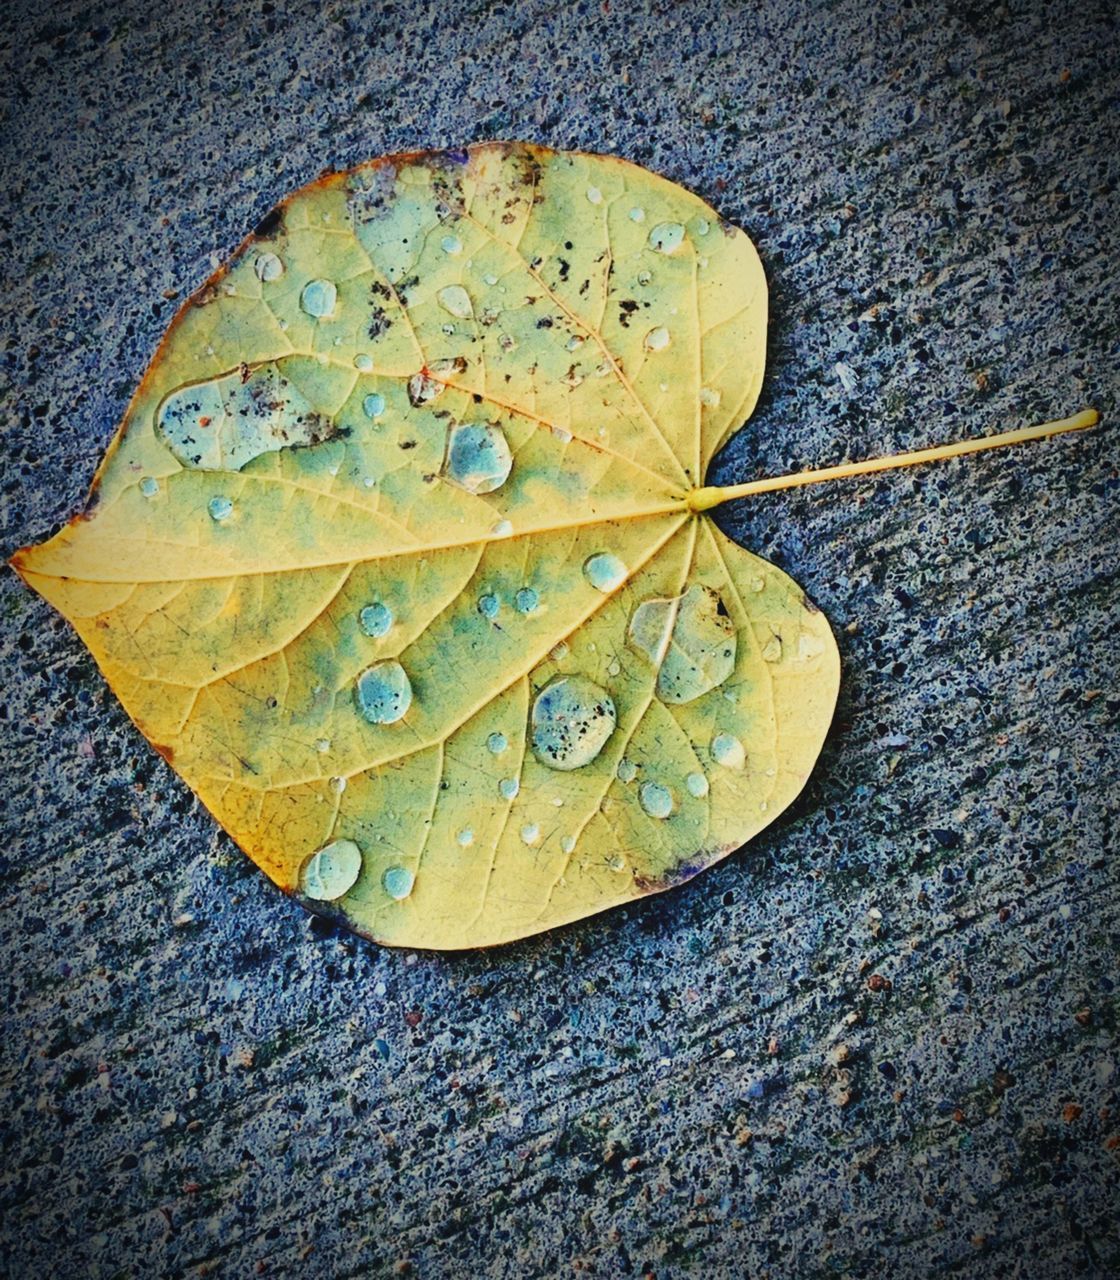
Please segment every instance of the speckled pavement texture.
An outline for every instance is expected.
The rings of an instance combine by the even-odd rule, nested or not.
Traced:
[[[129,724],[74,634],[8,571],[3,576],[3,1083],[0,1242],[5,1276],[804,1277],[1104,1277],[1120,1273],[1117,812],[1117,392],[1120,381],[1120,104],[1115,7],[1107,3],[715,4],[153,4],[7,5],[2,45],[3,553],[48,535],[76,509],[127,399],[176,306],[280,196],[321,172],[389,151],[505,136],[622,154],[693,188],[755,237],[772,284],[770,374],[758,412],[709,477],[721,483],[1022,425],[1096,404],[1106,421],[1097,433],[907,473],[736,504],[719,515],[726,528],[794,575],[834,621],[845,665],[840,706],[825,752],[802,799],[756,843],[682,889],[518,945],[458,957],[386,951],[323,928],[264,881]]]

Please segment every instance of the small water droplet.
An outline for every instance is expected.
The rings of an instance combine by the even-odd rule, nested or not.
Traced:
[[[208,511],[211,518],[217,522],[225,521],[232,515],[234,508],[232,500],[225,496],[215,496],[208,502]]]
[[[459,831],[456,837],[458,844],[463,847],[468,847],[473,844],[475,836],[472,828],[466,827]]]
[[[617,588],[626,580],[627,572],[625,564],[616,556],[610,553],[599,553],[588,558],[583,567],[584,576],[592,587],[604,593],[609,593]]]
[[[507,800],[513,800],[519,794],[520,788],[520,783],[518,778],[507,778],[501,780],[498,787],[500,795]]]
[[[684,242],[685,230],[684,226],[675,222],[664,222],[651,229],[648,239],[650,246],[656,251],[663,254],[670,255],[676,252]]]
[[[630,220],[636,223],[640,223],[644,221],[646,216],[644,209],[638,207],[630,208],[629,215]]]
[[[391,609],[382,602],[376,602],[362,608],[359,613],[359,623],[362,630],[369,637],[378,638],[387,634],[393,625],[394,617]]]
[[[364,398],[363,403],[363,410],[369,418],[374,419],[378,417],[384,412],[385,406],[385,401],[383,396],[378,393],[372,393]]]
[[[489,751],[493,754],[499,754],[505,751],[508,746],[508,741],[505,735],[500,732],[493,732],[488,736],[486,744]]]
[[[765,584],[765,579],[760,574],[752,580],[751,587],[752,591],[756,593],[763,591]]]
[[[473,308],[469,293],[460,285],[449,285],[439,290],[437,294],[437,300],[442,308],[450,314],[458,318],[467,318],[473,315]]]
[[[782,657],[782,641],[780,635],[773,632],[761,649],[761,655],[766,662],[773,663],[781,662]]]
[[[694,773],[688,775],[686,781],[686,785],[689,792],[694,798],[701,798],[707,795],[709,791],[709,784],[707,778],[701,773]]]
[[[648,332],[645,337],[644,342],[645,348],[650,351],[660,351],[665,349],[670,345],[671,337],[668,329],[663,326],[658,326]]]
[[[617,873],[625,871],[626,867],[626,863],[624,857],[620,854],[614,854],[608,860],[607,864],[610,870]]]
[[[607,691],[585,677],[577,676],[558,678],[537,695],[531,714],[532,748],[537,759],[546,766],[568,772],[584,766],[596,758],[614,730],[617,718],[614,704]]]
[[[414,886],[414,873],[405,867],[395,866],[386,869],[382,877],[382,884],[387,894],[395,900],[403,900],[410,895]]]
[[[495,524],[491,531],[494,537],[499,538],[505,538],[511,536],[513,532],[513,527],[511,522],[507,519],[502,519]]]
[[[456,235],[447,235],[442,238],[441,243],[441,247],[444,253],[453,256],[459,255],[462,251],[463,246],[461,241]]]
[[[641,270],[637,276],[637,283],[642,286],[648,286],[652,279],[652,273],[647,270]]]
[[[479,494],[492,492],[499,488],[509,476],[513,463],[512,454],[506,437],[500,425],[488,423],[454,424],[450,430],[444,467],[444,473],[448,480],[470,493]]]
[[[570,854],[574,851],[577,842],[575,837],[571,835],[567,835],[561,838],[560,844],[562,851],[566,854]]]
[[[718,406],[721,400],[721,393],[716,389],[708,387],[702,387],[699,394],[700,402],[707,407],[714,407]]]
[[[351,889],[358,879],[362,864],[362,854],[357,844],[349,840],[337,840],[314,852],[301,868],[299,878],[301,892],[308,898],[321,901],[332,901],[341,897]]]
[[[746,759],[744,747],[740,740],[734,736],[726,733],[718,733],[712,740],[710,750],[713,760],[721,766],[731,769],[738,769],[744,767]]]
[[[760,801],[758,808],[760,812],[766,812],[768,808],[768,804],[766,800]]]
[[[622,671],[621,662],[616,658],[612,658],[607,667],[608,674],[612,676],[618,676]]]
[[[326,738],[318,738],[315,743],[315,750],[321,754],[325,754],[330,751],[331,744],[330,740]]]
[[[594,186],[587,187],[586,196],[589,202],[596,205],[602,202],[602,195],[601,190]]]
[[[479,597],[477,604],[478,612],[483,616],[489,619],[495,618],[500,610],[500,601],[496,594],[491,593],[487,593]]]
[[[573,436],[571,431],[561,426],[553,425],[551,428],[551,433],[556,439],[565,444],[571,442]]]
[[[540,835],[540,827],[535,823],[528,823],[522,826],[520,834],[523,842],[527,845],[533,845],[538,842]]]
[[[637,766],[630,760],[624,758],[619,761],[616,770],[616,775],[619,780],[624,783],[632,782],[637,775]]]
[[[139,486],[140,491],[143,496],[149,498],[153,497],[159,493],[159,482],[154,477],[146,476],[141,479]]]
[[[702,217],[698,217],[693,223],[693,227],[696,234],[700,236],[706,236],[710,229],[710,224],[708,220]]]
[[[673,810],[673,798],[669,790],[660,784],[650,781],[645,781],[639,789],[639,802],[644,812],[651,817],[659,819],[664,819],[669,817]]]
[[[412,702],[412,689],[408,675],[396,660],[388,660],[371,666],[361,673],[356,683],[356,698],[359,711],[368,722],[376,724],[386,724],[397,723],[407,712]]]
[[[498,277],[492,273],[488,273],[483,277],[484,283],[488,286],[492,286],[496,285],[498,281]]]
[[[515,598],[515,607],[521,614],[528,614],[533,612],[539,607],[539,595],[533,588],[525,587],[518,591]]]
[[[348,784],[347,778],[343,776],[332,776],[329,780],[329,787],[337,794],[341,794],[345,791]]]
[[[360,353],[354,356],[353,363],[355,368],[360,371],[365,372],[372,370],[373,366],[373,361],[371,356],[367,353]]]
[[[333,282],[325,279],[316,279],[309,282],[301,292],[300,303],[301,309],[307,314],[315,318],[325,318],[333,314],[337,300],[337,288]]]
[[[281,277],[284,271],[284,265],[281,259],[273,252],[259,253],[254,262],[254,272],[259,280],[266,283],[275,281]]]
[[[571,352],[580,348],[585,342],[585,338],[581,335],[577,334],[573,334],[567,341],[565,345],[567,351]]]

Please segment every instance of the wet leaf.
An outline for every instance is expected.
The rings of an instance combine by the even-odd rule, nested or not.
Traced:
[[[717,448],[752,412],[763,374],[767,302],[764,276],[750,240],[684,189],[618,159],[490,144],[463,151],[388,158],[297,191],[180,312],[139,387],[81,518],[14,561],[25,579],[73,622],[132,718],[257,864],[280,886],[382,943],[455,948],[512,940],[681,882],[747,841],[787,807],[805,783],[829,724],[838,684],[838,654],[826,621],[785,574],[729,541],[691,501]]]

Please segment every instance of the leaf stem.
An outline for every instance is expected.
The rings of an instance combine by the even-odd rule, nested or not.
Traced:
[[[1099,413],[1094,409],[1087,409],[1071,417],[1030,427],[1008,431],[993,436],[819,469],[766,478],[724,487],[712,486],[695,489],[688,495],[687,502],[690,509],[697,512],[706,510],[733,499],[892,469],[906,467],[1049,437],[1063,433],[1087,429],[1099,423]]]

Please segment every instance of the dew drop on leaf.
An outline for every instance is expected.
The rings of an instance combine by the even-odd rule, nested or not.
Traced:
[[[709,387],[702,387],[699,394],[699,398],[702,404],[706,407],[714,407],[718,406],[721,400],[721,394],[718,389],[714,389]]]
[[[500,610],[500,602],[497,596],[491,593],[486,593],[479,598],[477,604],[478,612],[483,616],[489,619],[495,618]]]
[[[460,239],[454,235],[447,235],[442,238],[441,243],[441,248],[447,255],[456,256],[462,252],[462,244]]]
[[[474,841],[474,833],[472,829],[468,827],[460,830],[456,835],[457,843],[462,847],[469,847]]]
[[[782,657],[782,641],[781,636],[773,632],[761,649],[761,655],[766,662],[773,663],[781,662]]]
[[[383,414],[385,407],[385,401],[383,396],[378,393],[371,393],[364,398],[363,403],[363,409],[366,415],[371,419],[375,419]]]
[[[450,428],[444,470],[447,479],[469,493],[480,494],[492,492],[499,488],[509,476],[513,462],[511,450],[502,428],[496,424],[457,424]]]
[[[313,279],[304,286],[300,298],[300,306],[303,311],[314,318],[326,318],[333,314],[337,299],[337,288],[332,281],[324,279]]]
[[[668,255],[675,253],[683,243],[685,235],[685,229],[682,224],[674,222],[663,222],[652,228],[649,234],[649,244],[655,251]]]
[[[280,278],[284,271],[284,263],[275,253],[267,252],[257,255],[254,264],[254,272],[259,280],[266,283],[272,282]]]
[[[140,480],[139,488],[142,495],[149,498],[157,495],[159,491],[159,483],[154,477],[146,476]]]
[[[639,802],[644,812],[651,817],[661,819],[669,817],[673,810],[673,798],[669,790],[660,784],[650,781],[645,781],[639,789]]]
[[[577,842],[575,837],[571,835],[567,835],[561,838],[560,844],[562,851],[566,854],[570,854],[574,851]]]
[[[488,736],[486,744],[489,751],[493,754],[499,754],[505,751],[509,745],[506,736],[500,732],[493,732]]]
[[[531,718],[533,752],[539,762],[554,769],[569,771],[585,766],[596,758],[614,730],[617,718],[613,701],[605,690],[585,676],[560,677],[538,694],[533,706]]]
[[[512,800],[519,794],[520,788],[520,781],[514,777],[500,780],[498,789],[501,796],[507,800]]]
[[[382,877],[382,884],[386,893],[395,900],[402,900],[408,897],[412,891],[414,884],[414,874],[408,869],[397,865],[386,869]]]
[[[533,588],[525,587],[517,592],[515,598],[515,607],[521,614],[528,614],[533,612],[539,607],[539,595]]]
[[[586,192],[586,196],[589,202],[596,205],[602,202],[602,194],[599,188],[593,186],[589,186]]]
[[[629,216],[630,220],[636,223],[640,223],[644,221],[646,215],[644,209],[637,207],[632,207],[629,212]]]
[[[232,515],[234,507],[232,500],[225,496],[215,496],[209,500],[207,511],[214,522],[222,522],[226,520]]]
[[[372,370],[373,366],[373,358],[367,353],[359,353],[353,357],[353,364],[356,369],[362,372],[368,372]]]
[[[458,318],[469,318],[473,313],[473,308],[469,293],[460,285],[451,285],[443,288],[437,293],[437,299],[441,307],[450,314]]]
[[[393,625],[394,617],[391,609],[382,602],[376,602],[361,608],[359,615],[359,623],[362,630],[369,637],[378,638],[387,634]]]
[[[540,827],[535,823],[528,823],[522,826],[520,834],[523,842],[527,845],[534,845],[540,839]]]
[[[712,740],[710,749],[713,760],[721,766],[731,769],[739,769],[744,767],[746,759],[745,751],[742,742],[736,737],[727,733],[718,733]]]
[[[388,660],[371,666],[361,673],[356,684],[356,699],[360,713],[369,723],[388,724],[397,722],[406,714],[412,702],[412,689],[408,675],[396,660]]]
[[[583,569],[584,575],[591,586],[604,593],[612,592],[625,581],[627,574],[626,566],[619,558],[611,553],[597,553],[586,560]]]
[[[628,759],[624,758],[619,761],[616,770],[616,775],[621,782],[626,783],[633,781],[637,774],[637,766]]]
[[[334,776],[329,779],[329,787],[337,794],[341,794],[346,790],[347,784],[347,778],[343,776]]]
[[[362,864],[362,854],[357,844],[349,840],[336,840],[313,853],[301,868],[299,880],[301,892],[308,898],[324,901],[332,901],[342,896],[350,890],[358,879]]]
[[[689,774],[686,779],[686,786],[690,794],[696,798],[701,798],[707,795],[709,791],[709,784],[707,778],[701,773],[695,772]]]
[[[644,345],[647,350],[656,352],[664,350],[670,345],[671,337],[668,329],[663,326],[658,326],[648,332],[644,340]]]

